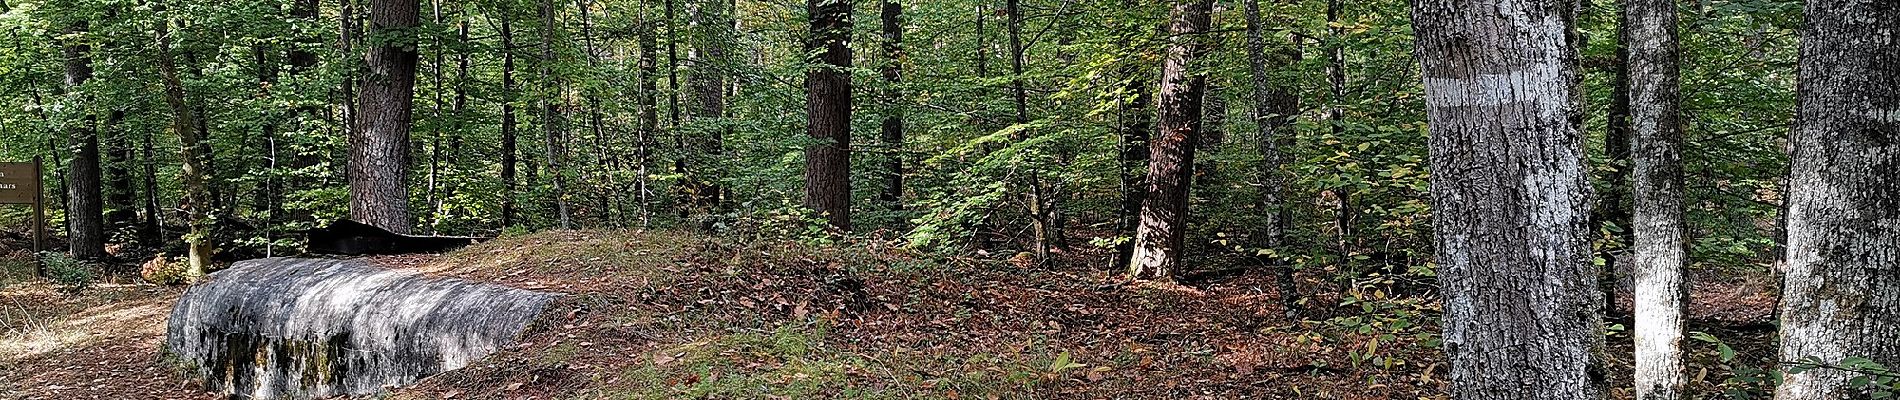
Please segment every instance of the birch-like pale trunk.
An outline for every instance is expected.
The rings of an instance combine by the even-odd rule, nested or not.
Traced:
[[[1675,400],[1685,396],[1686,382],[1683,355],[1684,315],[1687,293],[1683,271],[1687,258],[1683,203],[1683,172],[1680,153],[1682,138],[1679,122],[1679,76],[1675,3],[1671,0],[1627,0],[1623,15],[1628,61],[1626,68],[1629,87],[1628,126],[1633,137],[1630,152],[1633,170],[1634,302],[1634,383],[1637,400]]]
[[[1806,3],[1806,25],[1801,33],[1798,125],[1794,132],[1786,223],[1787,245],[1781,306],[1780,358],[1785,364],[1814,358],[1833,364],[1849,357],[1863,357],[1889,367],[1900,366],[1900,5],[1892,1],[1848,0],[1814,0]],[[1858,374],[1823,368],[1788,375],[1775,394],[1778,400],[1868,399],[1869,395],[1849,381]]]
[[[1439,281],[1444,303],[1444,349],[1449,360],[1449,398],[1464,400],[1571,400],[1604,398],[1606,372],[1599,357],[1604,339],[1600,314],[1601,294],[1594,289],[1597,269],[1591,262],[1589,235],[1590,188],[1586,179],[1576,84],[1575,49],[1568,35],[1574,11],[1569,2],[1471,2],[1454,0],[1418,0],[1412,10],[1430,125],[1431,179]]]

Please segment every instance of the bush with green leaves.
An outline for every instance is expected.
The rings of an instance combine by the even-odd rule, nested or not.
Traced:
[[[70,293],[78,293],[89,287],[95,277],[93,265],[89,262],[73,258],[64,253],[47,251],[40,254],[40,259],[48,278],[60,286],[62,291]]]

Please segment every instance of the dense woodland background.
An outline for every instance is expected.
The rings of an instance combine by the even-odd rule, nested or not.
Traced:
[[[1164,2],[1117,0],[774,1],[728,0],[423,1],[414,27],[389,28],[391,0],[243,0],[188,2],[153,0],[13,0],[0,6],[0,161],[44,160],[53,224],[75,258],[129,261],[193,254],[192,265],[300,252],[302,232],[344,217],[422,235],[514,236],[546,230],[640,228],[696,231],[730,239],[892,245],[935,256],[1006,260],[1025,266],[1127,271],[1134,278],[1197,280],[1244,271],[1269,271],[1285,313],[1364,332],[1423,332],[1410,321],[1441,311],[1436,262],[1426,96],[1420,66],[1425,41],[1414,36],[1414,16],[1433,2],[1327,0]],[[1784,212],[1804,3],[1780,0],[1674,1],[1679,54],[1681,165],[1688,275],[1703,282],[1769,281],[1784,250]],[[1589,262],[1604,272],[1594,285],[1608,295],[1612,337],[1623,328],[1632,281],[1632,140],[1628,2],[1581,1],[1564,10],[1572,44],[1587,180]],[[1185,215],[1167,234],[1137,234],[1144,206]],[[30,209],[0,208],[0,234],[24,239]],[[1728,368],[1736,387],[1758,388],[1773,380]],[[1148,247],[1185,249],[1159,263],[1145,262]],[[415,69],[414,88],[389,76]],[[407,108],[380,94],[410,93]],[[1413,344],[1436,348],[1437,339],[1422,333]],[[1143,197],[1185,195],[1179,204]],[[1169,133],[1199,129],[1184,142]]]

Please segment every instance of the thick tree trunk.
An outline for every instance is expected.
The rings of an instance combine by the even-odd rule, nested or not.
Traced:
[[[1575,51],[1569,36],[1573,15],[1569,3],[1490,3],[1478,8],[1458,0],[1421,0],[1414,3],[1413,16],[1426,97],[1430,135],[1434,227],[1440,288],[1444,301],[1444,344],[1449,363],[1449,396],[1454,399],[1571,400],[1604,398],[1606,370],[1599,358],[1604,339],[1600,314],[1601,294],[1594,289],[1597,269],[1591,262],[1588,215],[1590,192],[1586,179],[1574,65]]]
[[[519,184],[517,176],[518,158],[517,129],[515,107],[515,95],[518,91],[514,77],[515,63],[512,25],[508,18],[502,18],[499,35],[501,43],[502,59],[502,76],[503,98],[501,107],[500,132],[501,171],[499,179],[503,182],[504,190],[501,196],[501,224],[504,229],[515,225],[517,221],[517,209],[516,202]]]
[[[1200,134],[1202,111],[1201,102],[1206,85],[1205,74],[1190,69],[1204,53],[1204,36],[1210,25],[1212,0],[1175,0],[1169,26],[1170,42],[1161,73],[1157,112],[1158,130],[1150,145],[1151,158],[1146,181],[1147,189],[1134,242],[1134,250],[1128,274],[1135,279],[1171,281],[1180,273],[1187,219],[1187,210],[1195,148]]]
[[[1250,73],[1253,89],[1252,117],[1258,130],[1258,149],[1262,159],[1259,172],[1262,187],[1259,203],[1263,217],[1262,226],[1257,230],[1258,246],[1267,252],[1259,259],[1276,273],[1277,287],[1286,316],[1298,316],[1300,293],[1294,281],[1293,266],[1284,258],[1288,213],[1285,206],[1286,188],[1289,180],[1282,169],[1287,159],[1281,144],[1288,141],[1295,135],[1292,130],[1294,114],[1298,112],[1298,97],[1293,88],[1273,82],[1268,67],[1285,68],[1297,61],[1299,54],[1291,49],[1270,54],[1267,49],[1265,21],[1258,0],[1246,0],[1245,6]]]
[[[1638,400],[1676,400],[1687,396],[1683,349],[1684,309],[1688,292],[1683,272],[1687,259],[1683,202],[1682,136],[1679,121],[1679,77],[1675,2],[1671,0],[1628,0],[1622,17],[1628,34],[1628,63],[1624,65],[1628,76],[1630,106],[1627,110],[1634,147],[1629,150],[1633,161],[1634,261],[1634,307],[1635,389]]]
[[[880,136],[886,151],[885,168],[886,180],[880,199],[893,209],[903,210],[904,170],[905,166],[904,121],[905,103],[901,86],[904,56],[903,47],[903,6],[896,0],[881,0],[880,14],[885,62],[881,71],[886,86],[883,93],[884,113],[880,128]]]
[[[371,46],[367,47],[359,110],[356,122],[358,128],[350,137],[349,187],[352,219],[398,233],[410,233],[412,222],[408,202],[407,170],[414,87],[416,80],[418,54],[413,46],[403,45],[402,36],[412,36],[419,17],[419,3],[415,0],[371,0],[369,11]]]
[[[1801,33],[1798,126],[1794,133],[1787,222],[1788,241],[1781,306],[1780,359],[1786,364],[1813,358],[1836,364],[1848,357],[1863,357],[1888,367],[1900,366],[1900,237],[1900,125],[1900,32],[1893,23],[1900,20],[1900,6],[1890,1],[1818,0],[1806,2],[1806,25]],[[1861,374],[1819,369],[1789,375],[1777,390],[1777,400],[1865,399],[1870,397],[1848,380]]]
[[[63,47],[65,78],[68,95],[78,102],[74,106],[84,110],[84,118],[66,123],[67,143],[72,155],[67,176],[67,224],[71,257],[84,260],[104,259],[107,255],[104,249],[105,239],[101,161],[98,133],[93,125],[94,117],[91,113],[87,91],[80,87],[94,76],[90,58],[91,48],[79,38]],[[67,34],[85,36],[88,27],[84,20],[68,26]]]
[[[820,214],[835,230],[851,231],[851,202],[850,161],[852,96],[852,84],[849,70],[852,65],[852,53],[848,45],[852,29],[851,15],[852,7],[850,0],[807,0],[807,10],[810,17],[810,38],[806,48],[813,59],[807,72],[808,136],[816,142],[806,148],[805,206]]]
[[[540,81],[545,93],[540,99],[542,108],[541,122],[545,138],[545,161],[553,191],[552,198],[557,217],[558,228],[572,229],[571,214],[566,192],[564,162],[566,155],[565,115],[562,110],[565,105],[565,98],[562,92],[562,82],[555,72],[556,54],[554,43],[557,38],[557,23],[553,0],[542,0],[539,7],[541,22],[541,55],[537,63],[539,67]]]

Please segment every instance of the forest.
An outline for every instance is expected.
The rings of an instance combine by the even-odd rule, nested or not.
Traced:
[[[936,0],[223,0],[0,0],[0,379],[0,398],[617,398],[830,398],[1699,399],[1874,400],[1900,395],[1900,0]],[[426,241],[460,249],[404,249]],[[368,242],[375,252],[333,251]]]

